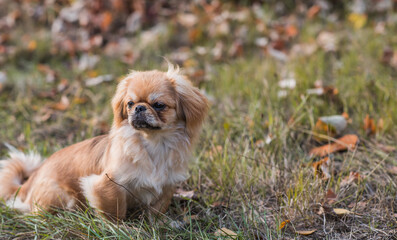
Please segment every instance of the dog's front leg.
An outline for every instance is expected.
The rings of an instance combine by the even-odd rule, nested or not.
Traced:
[[[166,213],[167,210],[171,202],[173,195],[175,191],[175,187],[171,186],[170,186],[163,188],[163,191],[151,205],[151,212],[156,215],[159,216],[165,213]]]
[[[108,217],[114,218],[121,219],[125,218],[127,209],[126,198],[126,194],[125,190],[112,179],[111,175],[106,173],[102,173],[101,175],[92,175],[85,177],[81,179],[81,184],[82,190],[86,199],[88,200],[89,204],[105,214]]]

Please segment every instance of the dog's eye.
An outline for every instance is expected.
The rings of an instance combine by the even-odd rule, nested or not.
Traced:
[[[160,102],[157,102],[153,104],[153,108],[157,111],[162,110],[166,107],[166,105]]]
[[[134,102],[133,101],[129,101],[127,104],[129,109],[130,108],[134,105]]]

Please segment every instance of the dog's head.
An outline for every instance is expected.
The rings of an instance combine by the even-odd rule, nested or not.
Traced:
[[[112,102],[114,117],[114,127],[117,128],[127,124],[139,131],[143,131],[149,134],[154,134],[171,130],[184,123],[188,134],[192,137],[198,132],[207,113],[208,105],[206,97],[183,76],[179,74],[179,70],[170,65],[168,72],[153,71],[141,72],[132,72],[118,84],[117,90]]]

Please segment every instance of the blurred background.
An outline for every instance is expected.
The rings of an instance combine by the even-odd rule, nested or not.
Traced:
[[[395,11],[397,3],[392,0],[367,0],[345,1],[322,0],[314,1],[207,1],[201,0],[191,1],[95,0],[91,1],[75,0],[22,0],[14,1],[0,0],[0,84],[2,115],[4,126],[15,128],[8,134],[1,131],[1,140],[12,139],[17,144],[26,140],[23,136],[15,136],[15,132],[24,132],[23,128],[32,124],[37,132],[37,126],[63,118],[65,123],[54,125],[58,132],[64,130],[69,133],[56,133],[69,140],[73,138],[69,129],[77,126],[75,112],[64,118],[70,108],[87,111],[88,117],[78,121],[89,121],[90,135],[108,132],[111,118],[107,105],[117,80],[131,69],[145,70],[155,68],[166,69],[162,56],[181,66],[195,84],[204,88],[214,88],[211,84],[216,78],[216,67],[236,60],[253,59],[258,69],[263,68],[259,61],[271,59],[278,80],[287,79],[286,88],[294,88],[294,73],[287,66],[297,59],[299,63],[306,64],[305,57],[320,53],[324,58],[317,64],[323,64],[323,70],[314,67],[309,70],[314,72],[310,88],[325,87],[325,92],[331,93],[334,89],[335,81],[334,70],[341,64],[340,57],[351,50],[351,33],[356,32],[358,38],[375,37],[369,51],[376,61],[392,68],[397,67],[397,55],[393,52],[397,39],[393,37],[397,16]],[[15,117],[21,114],[30,122],[14,127]],[[284,88],[276,93],[282,98],[289,94]],[[362,33],[361,29],[372,32],[370,36]],[[318,88],[312,94],[322,94]]]

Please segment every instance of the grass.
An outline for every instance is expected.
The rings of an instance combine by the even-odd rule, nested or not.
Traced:
[[[345,22],[336,26],[313,20],[304,23],[294,43],[313,42],[320,28],[332,30],[338,37],[338,52],[327,52],[320,48],[308,57],[302,54],[283,62],[271,57],[254,45],[255,30],[250,28],[244,55],[239,57],[228,57],[227,53],[218,61],[210,53],[201,55],[191,49],[202,46],[212,50],[220,39],[232,44],[232,37],[207,38],[203,37],[187,44],[190,48],[188,61],[180,63],[188,71],[191,65],[196,69],[206,69],[203,78],[191,77],[195,84],[205,91],[211,101],[211,108],[192,162],[190,179],[182,185],[184,189],[195,190],[195,199],[174,199],[166,218],[184,223],[179,229],[168,224],[150,223],[144,218],[130,219],[116,223],[105,220],[91,211],[61,212],[55,215],[45,214],[23,216],[4,206],[0,207],[0,238],[30,239],[34,237],[44,239],[64,238],[173,239],[214,239],[216,230],[224,227],[234,231],[240,239],[337,238],[373,239],[378,238],[391,238],[396,235],[397,176],[389,171],[391,166],[397,166],[396,151],[387,151],[380,146],[396,146],[397,134],[397,91],[396,73],[394,69],[381,63],[382,51],[387,44],[395,47],[397,43],[392,31],[383,35],[376,34],[370,24],[358,31]],[[33,149],[46,156],[66,146],[108,131],[112,118],[110,100],[115,90],[116,80],[90,87],[85,86],[84,81],[92,75],[112,74],[115,80],[132,68],[117,58],[105,56],[99,49],[94,54],[100,55],[100,62],[91,70],[80,71],[77,66],[80,55],[50,54],[50,37],[45,29],[36,34],[31,33],[36,39],[38,46],[34,51],[27,50],[23,42],[15,41],[19,52],[1,65],[1,71],[7,72],[8,80],[0,95],[1,142],[7,142],[25,151]],[[359,135],[360,143],[354,152],[333,153],[331,164],[331,179],[323,180],[314,174],[310,163],[316,160],[308,156],[309,149],[320,144],[313,139],[313,129],[318,117],[339,114],[347,112],[352,120],[344,132]],[[183,34],[185,30],[178,29],[173,23],[167,23],[168,32],[161,40],[143,48],[138,59],[132,67],[134,70],[167,69],[161,55],[170,58],[186,43],[178,41],[176,33]],[[336,87],[340,92],[335,96],[310,96],[305,92],[320,79],[327,85]],[[376,120],[383,119],[384,125],[376,134],[368,136],[363,128],[363,121],[367,113]],[[293,75],[297,84],[295,88],[288,90],[286,97],[278,97],[279,88],[278,81]],[[357,213],[343,216],[332,214],[317,214],[321,206],[349,209]],[[38,64],[45,64],[58,73],[55,82],[46,82],[46,75],[38,69]],[[50,105],[60,101],[63,94],[72,102],[66,110],[49,110]],[[358,172],[363,179],[349,184],[341,184],[351,172]],[[68,89],[51,95],[51,91],[59,86],[61,79],[68,79]],[[327,205],[326,193],[330,188],[337,196],[336,201]],[[316,229],[315,233],[307,237],[296,234],[296,230],[307,230]],[[4,146],[0,146],[1,157],[8,153]],[[279,226],[285,220],[291,221],[282,230]],[[271,136],[272,142],[266,143],[266,136]],[[132,40],[139,44],[139,35]]]

